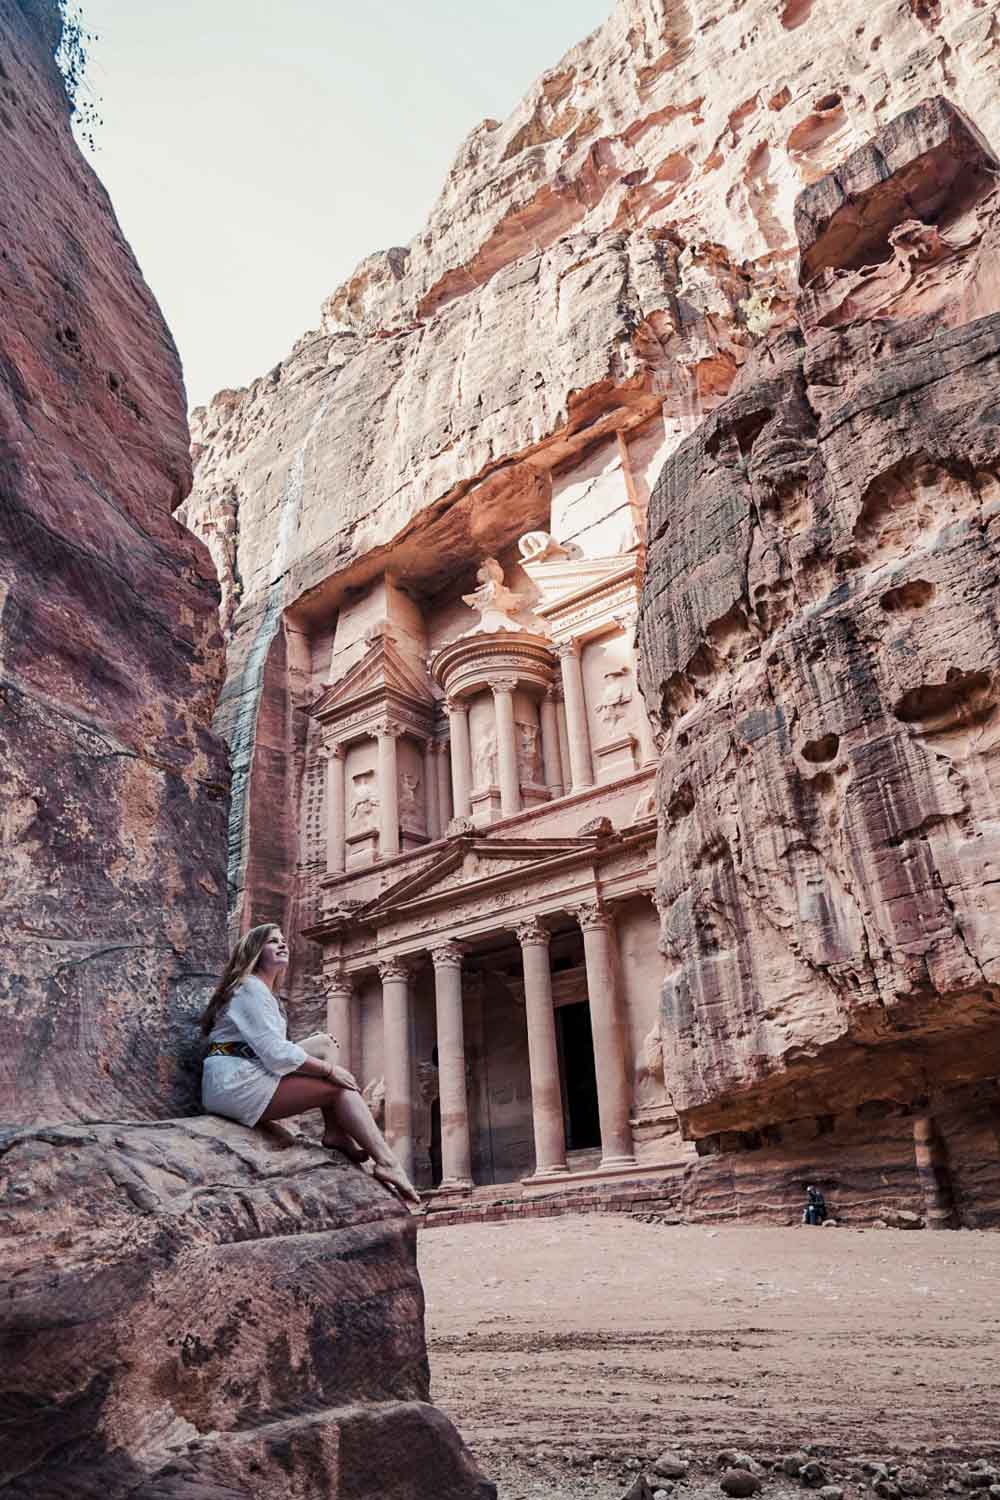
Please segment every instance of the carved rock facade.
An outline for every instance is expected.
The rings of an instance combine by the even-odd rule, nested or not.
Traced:
[[[1000,234],[999,163],[973,126],[943,100],[929,100],[900,117],[798,201],[802,286],[795,325],[763,344],[727,399],[667,462],[650,504],[650,545],[641,624],[643,684],[667,730],[660,770],[658,889],[668,970],[661,1025],[667,1080],[686,1132],[708,1149],[753,1145],[757,1177],[785,1133],[798,1160],[828,1158],[842,1138],[859,1160],[895,1162],[912,1189],[918,1185],[912,1135],[940,1140],[952,1211],[973,1224],[1000,1220],[1000,946],[997,941],[1000,789],[1000,406],[1000,287],[995,270]],[[944,1212],[931,1182],[928,1214]]]

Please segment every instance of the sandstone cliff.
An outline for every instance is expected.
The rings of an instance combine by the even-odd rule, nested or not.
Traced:
[[[795,197],[897,114],[932,93],[950,96],[999,139],[1000,31],[992,8],[964,0],[946,6],[801,0],[729,8],[714,0],[620,0],[608,21],[539,80],[506,122],[486,120],[463,145],[425,228],[409,245],[371,256],[325,304],[319,328],[304,335],[281,364],[243,391],[224,391],[193,417],[196,480],[183,516],[211,548],[222,580],[230,662],[219,722],[233,752],[234,792],[229,874],[238,917],[281,908],[292,922],[310,917],[308,896],[297,895],[295,808],[302,765],[297,693],[307,667],[294,621],[312,621],[346,587],[370,576],[389,542],[402,572],[420,548],[423,584],[434,551],[443,564],[471,539],[482,552],[546,516],[553,484],[586,483],[615,464],[640,508],[665,457],[723,395],[762,331],[785,315],[795,289]]]
[[[52,58],[61,30],[56,0],[0,0],[0,683],[0,926],[4,943],[0,972],[0,1282],[0,1491],[11,1496],[235,1500],[280,1493],[294,1500],[429,1496],[467,1500],[490,1495],[449,1423],[430,1406],[413,1220],[383,1186],[314,1145],[281,1143],[214,1119],[164,1120],[192,1104],[194,1075],[182,1055],[192,1039],[192,1016],[224,957],[227,760],[209,725],[224,666],[213,568],[204,547],[170,515],[191,484],[183,390],[176,351],[98,182],[74,147],[63,85]]]
[[[177,353],[99,183],[74,146],[62,83],[50,56],[61,23],[54,3],[2,0],[0,22],[5,41],[0,78],[0,302],[0,751],[4,780],[0,813],[0,933],[0,1005],[7,1042],[0,1057],[0,1118],[9,1122],[179,1112],[191,1104],[191,1079],[179,1066],[191,1015],[223,952],[224,848],[228,777],[224,748],[210,730],[222,669],[222,644],[215,619],[216,584],[207,552],[171,514],[191,486],[184,393]]]
[[[969,122],[939,99],[907,112],[798,199],[801,260],[797,326],[760,344],[728,397],[667,462],[652,499],[641,631],[646,696],[657,703],[666,733],[661,769],[658,890],[668,967],[662,1031],[673,1097],[688,1133],[747,1132],[757,1148],[783,1140],[783,1122],[796,1121],[796,1147],[815,1162],[849,1138],[856,1168],[866,1153],[886,1181],[869,1143],[915,1112],[918,1143],[936,1139],[946,1116],[954,1188],[967,1222],[1000,1222],[1000,948],[997,943],[1000,785],[1000,637],[996,609],[1000,576],[1000,290],[1000,163]]]

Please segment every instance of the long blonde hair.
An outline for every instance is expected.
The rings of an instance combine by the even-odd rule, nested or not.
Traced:
[[[205,1009],[200,1018],[200,1028],[203,1035],[208,1035],[215,1025],[221,1013],[237,988],[257,967],[263,948],[271,936],[280,930],[279,924],[265,923],[252,928],[239,940],[230,957],[225,970]]]

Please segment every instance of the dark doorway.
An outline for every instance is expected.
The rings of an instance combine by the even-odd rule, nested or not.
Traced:
[[[557,1007],[557,1013],[567,1119],[567,1148],[573,1150],[600,1146],[601,1142],[593,1043],[589,1003],[585,1001]]]

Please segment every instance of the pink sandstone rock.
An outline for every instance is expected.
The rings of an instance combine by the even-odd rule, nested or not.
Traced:
[[[668,976],[664,991],[664,1054],[673,1098],[689,1135],[748,1131],[826,1116],[828,1132],[873,1100],[891,1111],[936,1098],[951,1117],[952,1150],[984,1214],[1000,1208],[996,1131],[1000,1061],[1000,959],[996,903],[1000,650],[996,613],[1000,524],[1000,299],[994,269],[1000,221],[996,158],[971,126],[943,100],[929,100],[899,118],[799,201],[803,278],[798,327],[769,338],[744,366],[730,396],[668,461],[653,496],[641,628],[646,696],[658,703],[667,733],[660,770],[659,895]],[[865,254],[856,254],[858,221],[864,224]]]
[[[73,144],[62,83],[49,55],[59,24],[55,5],[3,2],[0,13],[5,44],[0,82],[0,219],[5,229],[0,284],[4,313],[0,326],[0,616],[0,756],[3,760],[0,1001],[7,1040],[0,1061],[0,1118],[19,1121],[180,1111],[192,1103],[192,1081],[181,1065],[192,1010],[224,946],[224,843],[228,776],[225,751],[209,727],[222,669],[222,645],[214,618],[217,590],[206,550],[170,515],[191,484],[183,390],[177,353],[114,218],[107,196]]]

